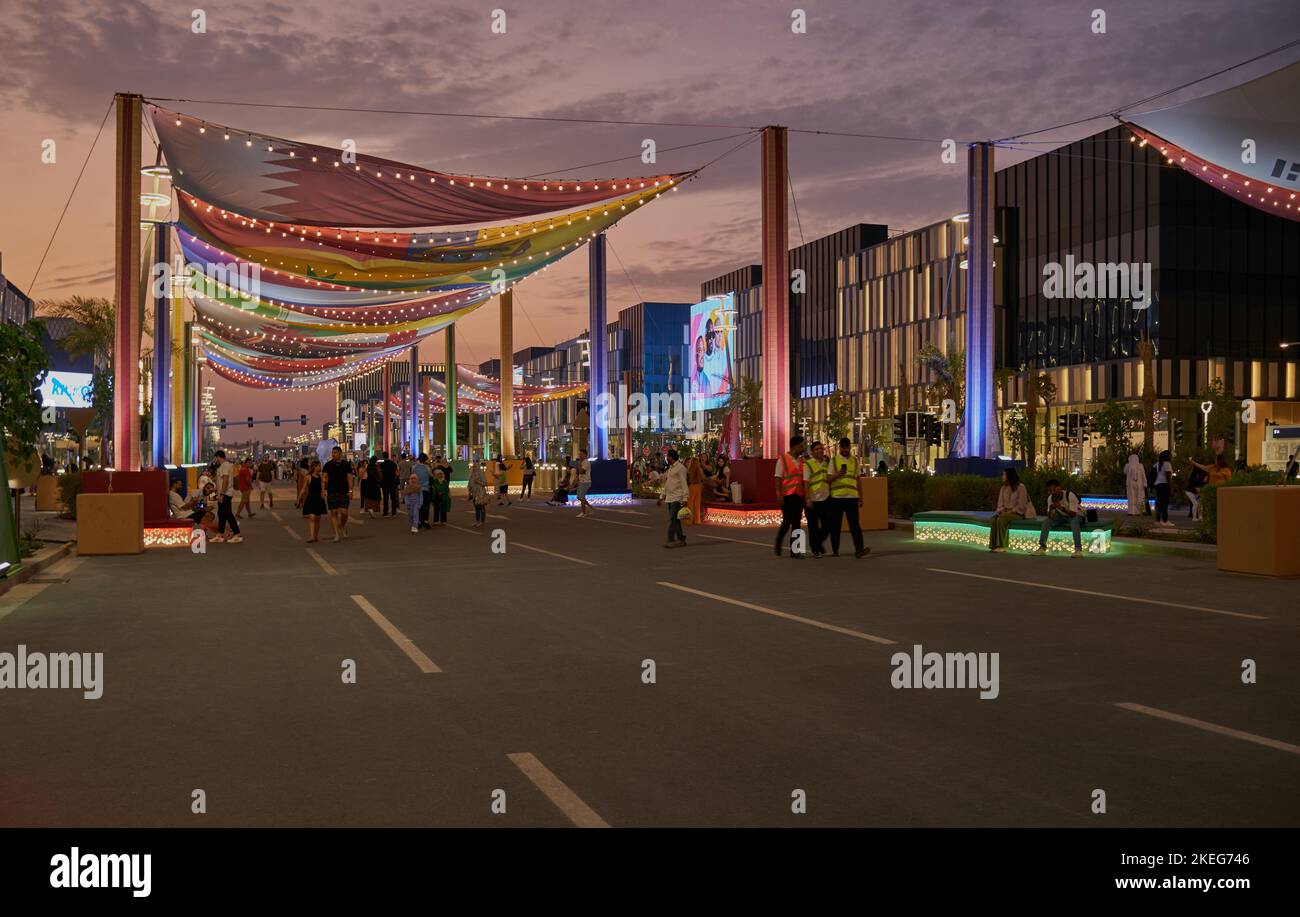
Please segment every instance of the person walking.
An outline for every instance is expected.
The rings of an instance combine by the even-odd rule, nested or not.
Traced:
[[[677,450],[671,449],[667,452],[668,466],[663,477],[664,486],[656,504],[661,506],[667,501],[669,518],[665,548],[685,546],[687,542],[682,526],[682,520],[679,514],[684,509],[689,497],[688,472],[679,460]]]
[[[999,490],[998,498],[990,528],[990,536],[989,547],[990,551],[1001,553],[1006,551],[1009,539],[1009,526],[1011,522],[1030,517],[1030,504],[1027,489],[1020,481],[1016,469],[1010,466],[1003,471],[1003,483]]]
[[[831,458],[827,478],[831,490],[830,499],[831,506],[829,523],[832,554],[838,556],[843,520],[847,520],[854,546],[855,558],[861,558],[870,554],[870,548],[865,546],[858,512],[863,504],[859,482],[862,470],[859,458],[851,455],[851,441],[846,436],[839,439],[838,454]]]
[[[382,516],[397,515],[398,465],[390,457],[388,452],[384,451],[380,462],[382,495],[383,499]]]
[[[591,486],[591,467],[586,449],[580,449],[579,458],[575,467],[577,483],[577,493],[581,508],[579,516],[591,516],[591,507],[587,500],[587,495]]]
[[[381,505],[382,497],[382,471],[377,455],[374,455],[361,467],[359,487],[361,502],[361,511],[373,519],[377,510],[382,511]]]
[[[307,543],[319,542],[319,532],[320,520],[328,511],[323,489],[322,466],[318,459],[312,459],[309,463],[307,474],[303,475],[295,505],[301,508],[303,517],[308,520],[308,536]]]
[[[509,494],[508,473],[508,467],[503,455],[498,454],[495,460],[495,476],[497,487],[497,506],[511,505]]]
[[[1037,553],[1043,555],[1048,553],[1047,543],[1049,530],[1067,524],[1072,530],[1074,546],[1073,557],[1082,557],[1081,538],[1081,529],[1084,517],[1080,507],[1078,496],[1071,491],[1065,490],[1057,479],[1052,479],[1046,482],[1049,504],[1040,529],[1040,536]]]
[[[1292,453],[1289,457],[1285,467],[1283,481],[1289,485],[1295,483],[1300,472],[1300,462],[1297,461],[1296,454]]]
[[[442,468],[438,468],[433,471],[430,487],[430,500],[433,512],[433,525],[446,525],[451,503],[449,481],[445,476]]]
[[[413,472],[408,478],[403,493],[403,497],[407,510],[411,533],[418,534],[420,530],[421,522],[420,516],[425,499],[425,491],[418,475]]]
[[[418,527],[422,529],[432,528],[428,521],[429,517],[431,494],[432,470],[428,463],[428,455],[420,452],[416,463],[412,469],[412,474],[419,480],[421,487],[421,500],[418,515]]]
[[[470,472],[469,485],[469,499],[474,506],[475,517],[474,528],[480,527],[486,519],[486,509],[488,501],[488,492],[486,475],[480,461],[475,461]]]
[[[535,466],[532,458],[530,454],[525,454],[523,461],[523,476],[520,496],[522,500],[526,499],[531,501],[533,483],[535,476]]]
[[[1175,527],[1169,520],[1168,512],[1173,474],[1170,450],[1164,450],[1159,455],[1155,466],[1154,485],[1156,493],[1156,520],[1155,525],[1167,528]]]
[[[781,557],[783,541],[788,533],[790,537],[790,556],[795,559],[802,559],[802,553],[794,550],[796,535],[801,529],[801,522],[805,499],[803,468],[804,436],[796,434],[790,438],[790,449],[779,458],[775,467],[775,480],[777,492],[781,499],[782,520],[774,544],[774,554]]]
[[[236,517],[245,512],[250,519],[255,515],[251,508],[251,497],[254,474],[251,455],[241,462],[236,472],[236,484],[240,499],[239,506],[235,513]]]
[[[275,462],[269,453],[263,455],[261,462],[257,465],[257,488],[259,495],[259,512],[264,508],[269,501],[269,508],[274,511],[274,493],[272,487],[276,477],[277,468]]]
[[[825,448],[821,442],[813,442],[811,450],[811,456],[804,461],[805,510],[809,523],[809,537],[812,544],[812,557],[817,558],[823,557],[826,537],[831,533],[830,527],[834,512],[830,496],[831,491],[827,478],[828,465]],[[838,554],[838,537],[834,541]]]
[[[1127,514],[1131,516],[1143,515],[1147,509],[1147,474],[1137,453],[1129,454],[1127,463],[1124,470],[1128,505]]]
[[[692,456],[686,468],[688,487],[688,498],[687,502],[690,513],[686,523],[693,526],[702,524],[702,506],[705,472],[702,464],[698,456]]]
[[[325,480],[326,502],[334,532],[334,539],[336,543],[347,537],[348,508],[355,486],[355,477],[352,467],[344,458],[340,447],[335,445],[331,451],[331,460],[321,468]]]
[[[209,539],[209,541],[239,543],[243,540],[232,506],[236,490],[236,472],[234,466],[228,461],[224,450],[219,450],[214,453],[218,466],[216,472],[217,516],[218,526],[216,535]],[[227,540],[225,533],[227,523],[229,524],[232,534]]]
[[[1208,475],[1204,469],[1192,462],[1185,491],[1189,501],[1189,518],[1193,521],[1200,521],[1202,517],[1200,503],[1200,491],[1208,482]]]

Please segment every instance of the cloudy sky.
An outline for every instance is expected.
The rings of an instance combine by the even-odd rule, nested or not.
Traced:
[[[800,0],[580,0],[371,2],[367,0],[128,2],[121,0],[0,0],[7,32],[0,60],[0,247],[5,275],[39,299],[112,294],[113,120],[85,159],[115,90],[192,100],[168,105],[213,121],[331,146],[352,137],[361,151],[438,169],[523,176],[555,171],[582,178],[692,168],[736,146],[736,128],[778,123],[805,130],[922,138],[910,143],[797,132],[791,134],[792,245],[861,221],[913,229],[962,209],[962,166],[942,163],[940,140],[998,138],[1094,116],[1250,58],[1300,35],[1300,7],[1292,0],[1144,0],[1069,2],[1065,0]],[[754,143],[722,158],[676,195],[638,212],[610,232],[610,314],[641,299],[695,301],[701,281],[759,259],[758,149]],[[515,345],[552,344],[586,328],[586,258],[579,252],[518,291]],[[318,395],[256,394],[219,382],[218,407],[224,415],[327,414],[333,402]],[[460,360],[476,364],[496,355],[496,307],[490,303],[462,324]],[[696,128],[380,114],[376,109],[651,122],[690,122]],[[1178,94],[1178,101],[1242,81],[1300,58],[1294,49]],[[1110,125],[1104,118],[1033,138],[1069,141]],[[83,163],[86,169],[33,288],[33,277]],[[232,102],[367,109],[356,113],[219,104]],[[653,170],[637,158],[647,137],[662,151]],[[42,163],[42,143],[55,140],[56,163]],[[806,13],[806,34],[791,29],[795,8]],[[196,7],[206,14],[206,33],[191,30]],[[497,9],[505,11],[505,34],[491,30]],[[1095,9],[1105,11],[1105,32],[1094,32]],[[442,339],[436,336],[423,357],[437,359]],[[577,167],[621,157],[629,159],[587,169]],[[999,166],[1023,158],[999,153]]]

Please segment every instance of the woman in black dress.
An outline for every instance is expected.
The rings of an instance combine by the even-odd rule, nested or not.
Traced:
[[[367,512],[370,518],[375,518],[375,510],[381,510],[381,502],[382,490],[380,481],[382,473],[378,465],[378,456],[372,456],[368,462],[359,463],[358,474],[360,481],[360,491],[362,503],[362,511]]]
[[[296,505],[302,507],[302,515],[308,519],[309,537],[307,543],[318,542],[320,518],[328,512],[324,497],[321,473],[321,463],[316,459],[312,459],[307,473],[300,488]]]

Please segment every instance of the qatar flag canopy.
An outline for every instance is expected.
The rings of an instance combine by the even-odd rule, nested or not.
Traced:
[[[1143,143],[1155,145],[1166,158],[1202,180],[1256,208],[1297,221],[1300,217],[1300,61],[1287,67],[1229,89],[1167,108],[1120,118]]]
[[[332,385],[376,367],[570,253],[635,210],[698,174],[698,170],[635,177],[535,179],[459,174],[233,128],[150,104],[148,111],[178,195],[176,234],[190,274],[190,287],[208,365],[222,377],[252,387],[298,389]]]

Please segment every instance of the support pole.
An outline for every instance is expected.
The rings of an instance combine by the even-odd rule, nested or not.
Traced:
[[[416,457],[420,452],[419,395],[420,391],[419,376],[418,345],[413,345],[410,350],[409,361],[409,371],[410,381],[408,386],[409,398],[409,412],[407,421],[411,454]]]
[[[966,371],[966,393],[964,427],[964,456],[994,460],[1001,451],[999,432],[995,421],[994,362],[994,279],[993,246],[995,204],[994,146],[989,141],[970,144],[968,151],[967,207],[969,213],[967,258]]]
[[[430,379],[427,373],[422,380],[422,395],[421,399],[423,414],[423,451],[432,457],[433,453],[432,426],[432,412],[430,402]]]
[[[196,370],[192,342],[192,321],[185,321],[183,325],[180,359],[182,363],[182,377],[180,381],[179,403],[182,415],[182,447],[185,463],[197,463],[195,440],[194,390],[196,383]]]
[[[391,423],[392,413],[390,404],[391,384],[391,373],[389,361],[385,361],[382,372],[382,385],[381,398],[383,427],[382,428],[382,451],[392,458],[391,435]]]
[[[791,418],[789,339],[788,216],[787,181],[788,139],[786,127],[768,126],[762,132],[761,176],[762,356],[763,456],[770,458],[780,457],[788,447]]]
[[[171,463],[179,466],[185,461],[184,440],[184,367],[187,351],[183,347],[186,340],[185,321],[184,275],[177,269],[182,261],[178,257],[178,264],[173,266],[171,291],[173,295],[170,308],[171,320],[171,352],[169,357],[170,377],[169,388],[171,395],[170,407],[171,415],[170,435],[171,443]]]
[[[445,420],[444,427],[445,457],[449,462],[457,458],[457,382],[456,359],[456,326],[452,324],[445,329],[445,346],[446,350],[444,374],[445,386]]]
[[[501,454],[508,459],[515,456],[513,402],[513,292],[508,289],[500,294],[500,414],[499,425]]]
[[[140,471],[139,364],[141,314],[139,274],[141,263],[139,202],[141,179],[142,99],[140,95],[119,93],[115,95],[116,109],[115,208],[115,327],[113,357],[114,409],[114,442],[113,467],[120,471]]]
[[[160,296],[155,296],[154,307],[151,430],[152,462],[155,468],[161,468],[170,462],[172,452],[171,403],[171,337],[172,323],[170,314],[172,287],[168,282]],[[155,264],[166,265],[169,259],[169,227],[155,223]]]
[[[602,232],[589,242],[589,359],[590,365],[588,398],[589,410],[588,444],[590,460],[608,459],[608,410],[598,409],[598,399],[607,392],[607,356],[605,342],[607,303],[606,264],[606,235]]]

